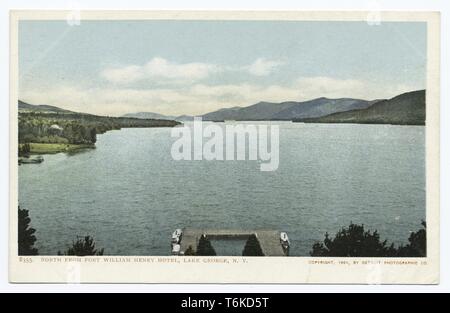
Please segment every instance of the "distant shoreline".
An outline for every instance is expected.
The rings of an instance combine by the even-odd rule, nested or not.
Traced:
[[[303,120],[299,120],[295,121],[294,119],[293,123],[317,124],[336,124],[334,125],[341,124],[345,124],[366,125],[382,125],[403,126],[426,126],[426,124],[424,123],[397,123],[379,122],[373,121],[371,122],[367,121],[367,122],[363,121],[359,122],[353,121],[319,121],[315,120],[313,121]]]

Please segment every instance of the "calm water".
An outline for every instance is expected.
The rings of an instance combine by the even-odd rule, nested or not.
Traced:
[[[19,166],[19,201],[21,206],[30,210],[32,226],[37,229],[37,244],[40,254],[56,254],[58,250],[64,250],[79,235],[89,234],[94,237],[99,247],[104,247],[107,255],[170,255],[170,235],[175,228],[191,227],[220,228],[273,229],[287,232],[291,241],[291,255],[307,256],[315,241],[322,240],[325,232],[334,233],[351,222],[362,223],[372,229],[378,229],[382,237],[396,243],[406,242],[410,232],[419,229],[421,220],[425,218],[425,128],[412,126],[303,124],[280,123],[280,165],[276,172],[260,172],[258,161],[172,161],[170,151],[173,140],[169,128],[129,129],[114,131],[98,136],[97,148],[73,155],[60,154],[44,156],[43,164]]]

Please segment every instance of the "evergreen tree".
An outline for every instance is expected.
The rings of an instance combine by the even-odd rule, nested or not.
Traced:
[[[412,232],[408,240],[410,243],[405,246],[400,246],[398,249],[397,256],[402,257],[426,257],[427,253],[426,232],[426,222],[423,220],[421,224],[423,228],[416,232]]]
[[[259,242],[255,234],[251,234],[253,235],[250,235],[245,245],[244,249],[242,253],[243,256],[264,256],[264,255]]]
[[[427,253],[427,247],[426,226],[426,222],[422,220],[421,226],[422,224],[423,228],[416,232],[411,233],[411,234],[408,240],[409,240],[409,245],[411,250],[412,250],[411,254],[418,257],[426,257]]]
[[[215,256],[216,254],[215,250],[214,249],[211,244],[210,240],[203,234],[200,238],[198,246],[196,255],[201,256]]]
[[[34,234],[36,230],[30,227],[31,220],[29,216],[29,211],[25,209],[20,209],[20,206],[18,209],[18,255],[38,255],[38,249],[34,248],[34,243],[36,242],[36,238]]]

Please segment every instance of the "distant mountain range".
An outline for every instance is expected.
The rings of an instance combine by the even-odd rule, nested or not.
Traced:
[[[301,118],[319,117],[333,113],[338,112],[346,111],[354,109],[360,109],[369,107],[373,102],[370,101],[355,99],[349,99],[345,98],[341,99],[318,98],[313,100],[302,102],[286,102],[278,103],[262,102],[246,107],[236,107],[228,109],[223,109],[206,114],[202,116],[204,120],[214,121],[217,120],[235,120],[239,121],[248,120],[291,120]]]
[[[322,97],[310,101],[298,102],[291,101],[278,103],[266,102],[261,102],[245,107],[239,107],[225,108],[202,115],[203,120],[210,121],[224,121],[228,120],[243,121],[274,120],[282,120],[311,123],[362,123],[385,124],[402,124],[425,125],[425,90],[420,90],[403,94],[388,100],[376,100],[370,101],[366,100],[346,98],[332,99]],[[185,121],[193,120],[193,116],[186,115],[176,116],[165,115],[152,112],[129,113],[121,116],[131,118]],[[74,113],[74,112],[47,105],[32,105],[19,100],[19,111],[27,111],[61,113]]]
[[[124,117],[130,117],[142,119],[156,119],[169,120],[184,121],[193,120],[194,116],[184,115],[177,116],[165,115],[161,114],[152,112],[137,112],[135,113],[128,113],[124,115],[121,116]]]
[[[241,121],[264,120],[290,120],[302,118],[318,117],[337,112],[341,112],[356,109],[362,109],[368,107],[375,102],[357,99],[350,99],[346,98],[338,99],[319,98],[313,100],[302,102],[284,102],[280,103],[262,102],[246,107],[239,107],[225,108],[202,115],[202,119],[206,121],[217,121],[232,120]],[[161,114],[150,112],[140,112],[136,113],[130,113],[123,116],[127,117],[146,118],[173,119],[180,121],[193,120],[193,116],[166,116]]]
[[[40,112],[45,113],[43,112],[52,113],[75,113],[75,112],[59,108],[59,107],[47,105],[35,105],[24,102],[20,100],[18,102],[18,107],[19,111],[24,112],[28,111],[33,112]]]
[[[121,116],[124,117],[130,117],[144,119],[160,119],[169,120],[173,120],[177,117],[173,116],[166,115],[150,112],[138,112],[136,113],[128,113]]]
[[[320,123],[355,123],[378,124],[413,125],[425,125],[426,111],[426,94],[425,90],[420,90],[402,94],[391,99],[379,101],[364,109],[358,109],[337,113],[315,118],[296,119],[295,122]]]

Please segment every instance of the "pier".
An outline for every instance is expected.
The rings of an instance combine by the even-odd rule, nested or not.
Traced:
[[[242,239],[247,240],[251,235],[255,235],[265,256],[286,256],[287,254],[283,248],[280,241],[280,232],[273,230],[255,230],[211,229],[204,229],[184,228],[180,243],[180,250],[182,255],[191,246],[194,251],[197,251],[197,246],[202,235],[204,235],[211,240],[225,240]]]

